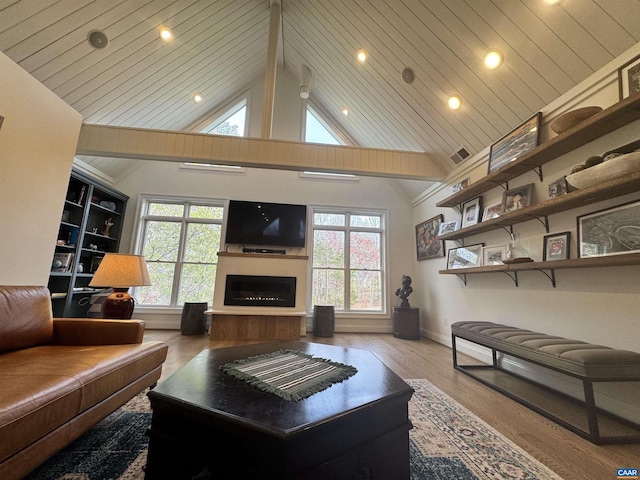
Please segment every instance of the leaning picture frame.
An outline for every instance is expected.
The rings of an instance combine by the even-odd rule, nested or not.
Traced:
[[[481,243],[467,246],[448,249],[447,269],[459,269],[477,267],[482,266],[482,249],[485,244]]]
[[[463,204],[462,213],[461,228],[465,228],[477,224],[480,220],[482,212],[482,197],[477,197]]]
[[[440,226],[443,220],[443,215],[441,214],[420,223],[415,226],[417,261],[442,257],[445,255],[444,248],[444,241],[438,239],[438,234],[440,230]]]
[[[570,242],[571,234],[568,230],[567,232],[545,235],[543,241],[543,261],[565,260],[570,258]]]
[[[508,244],[503,245],[487,246],[482,248],[483,260],[483,266],[498,265],[504,265],[503,260],[507,259]]]
[[[578,257],[582,258],[629,254],[640,252],[640,200],[639,200],[577,217],[577,237]]]
[[[622,100],[636,93],[640,92],[640,54],[618,69],[619,97]]]
[[[501,206],[501,213],[507,213],[527,207],[533,204],[533,183],[504,191]]]
[[[502,202],[499,202],[492,205],[485,207],[482,218],[483,222],[491,219],[499,217],[502,212]]]
[[[488,167],[488,174],[496,171],[515,160],[522,155],[537,147],[540,137],[540,122],[542,114],[538,112],[500,139],[491,145],[490,149]]]
[[[449,234],[454,232],[460,228],[460,220],[455,220],[451,221],[441,222],[438,234],[438,236],[441,236]]]

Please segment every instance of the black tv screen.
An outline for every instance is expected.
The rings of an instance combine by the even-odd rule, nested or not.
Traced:
[[[226,244],[259,245],[299,247],[305,247],[306,225],[306,205],[285,204],[230,200],[227,218],[226,236],[225,240]]]

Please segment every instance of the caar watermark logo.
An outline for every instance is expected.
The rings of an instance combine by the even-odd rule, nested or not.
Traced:
[[[638,471],[640,471],[636,468],[619,468],[616,472],[618,480],[619,479],[638,479]]]

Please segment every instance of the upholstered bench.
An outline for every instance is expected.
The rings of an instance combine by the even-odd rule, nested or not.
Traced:
[[[453,360],[454,368],[463,372],[597,444],[612,443],[640,443],[640,425],[607,412],[596,406],[593,382],[640,382],[640,353],[606,347],[489,322],[478,322],[468,321],[455,323],[451,325]],[[577,379],[582,382],[584,398],[580,400],[518,375],[504,368],[503,362],[498,353],[504,354],[530,362]],[[459,337],[492,350],[492,365],[458,365],[456,341]]]

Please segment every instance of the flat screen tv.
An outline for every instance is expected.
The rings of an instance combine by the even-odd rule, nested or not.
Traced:
[[[225,243],[230,244],[305,247],[306,225],[306,205],[301,205],[230,200],[228,210]]]

